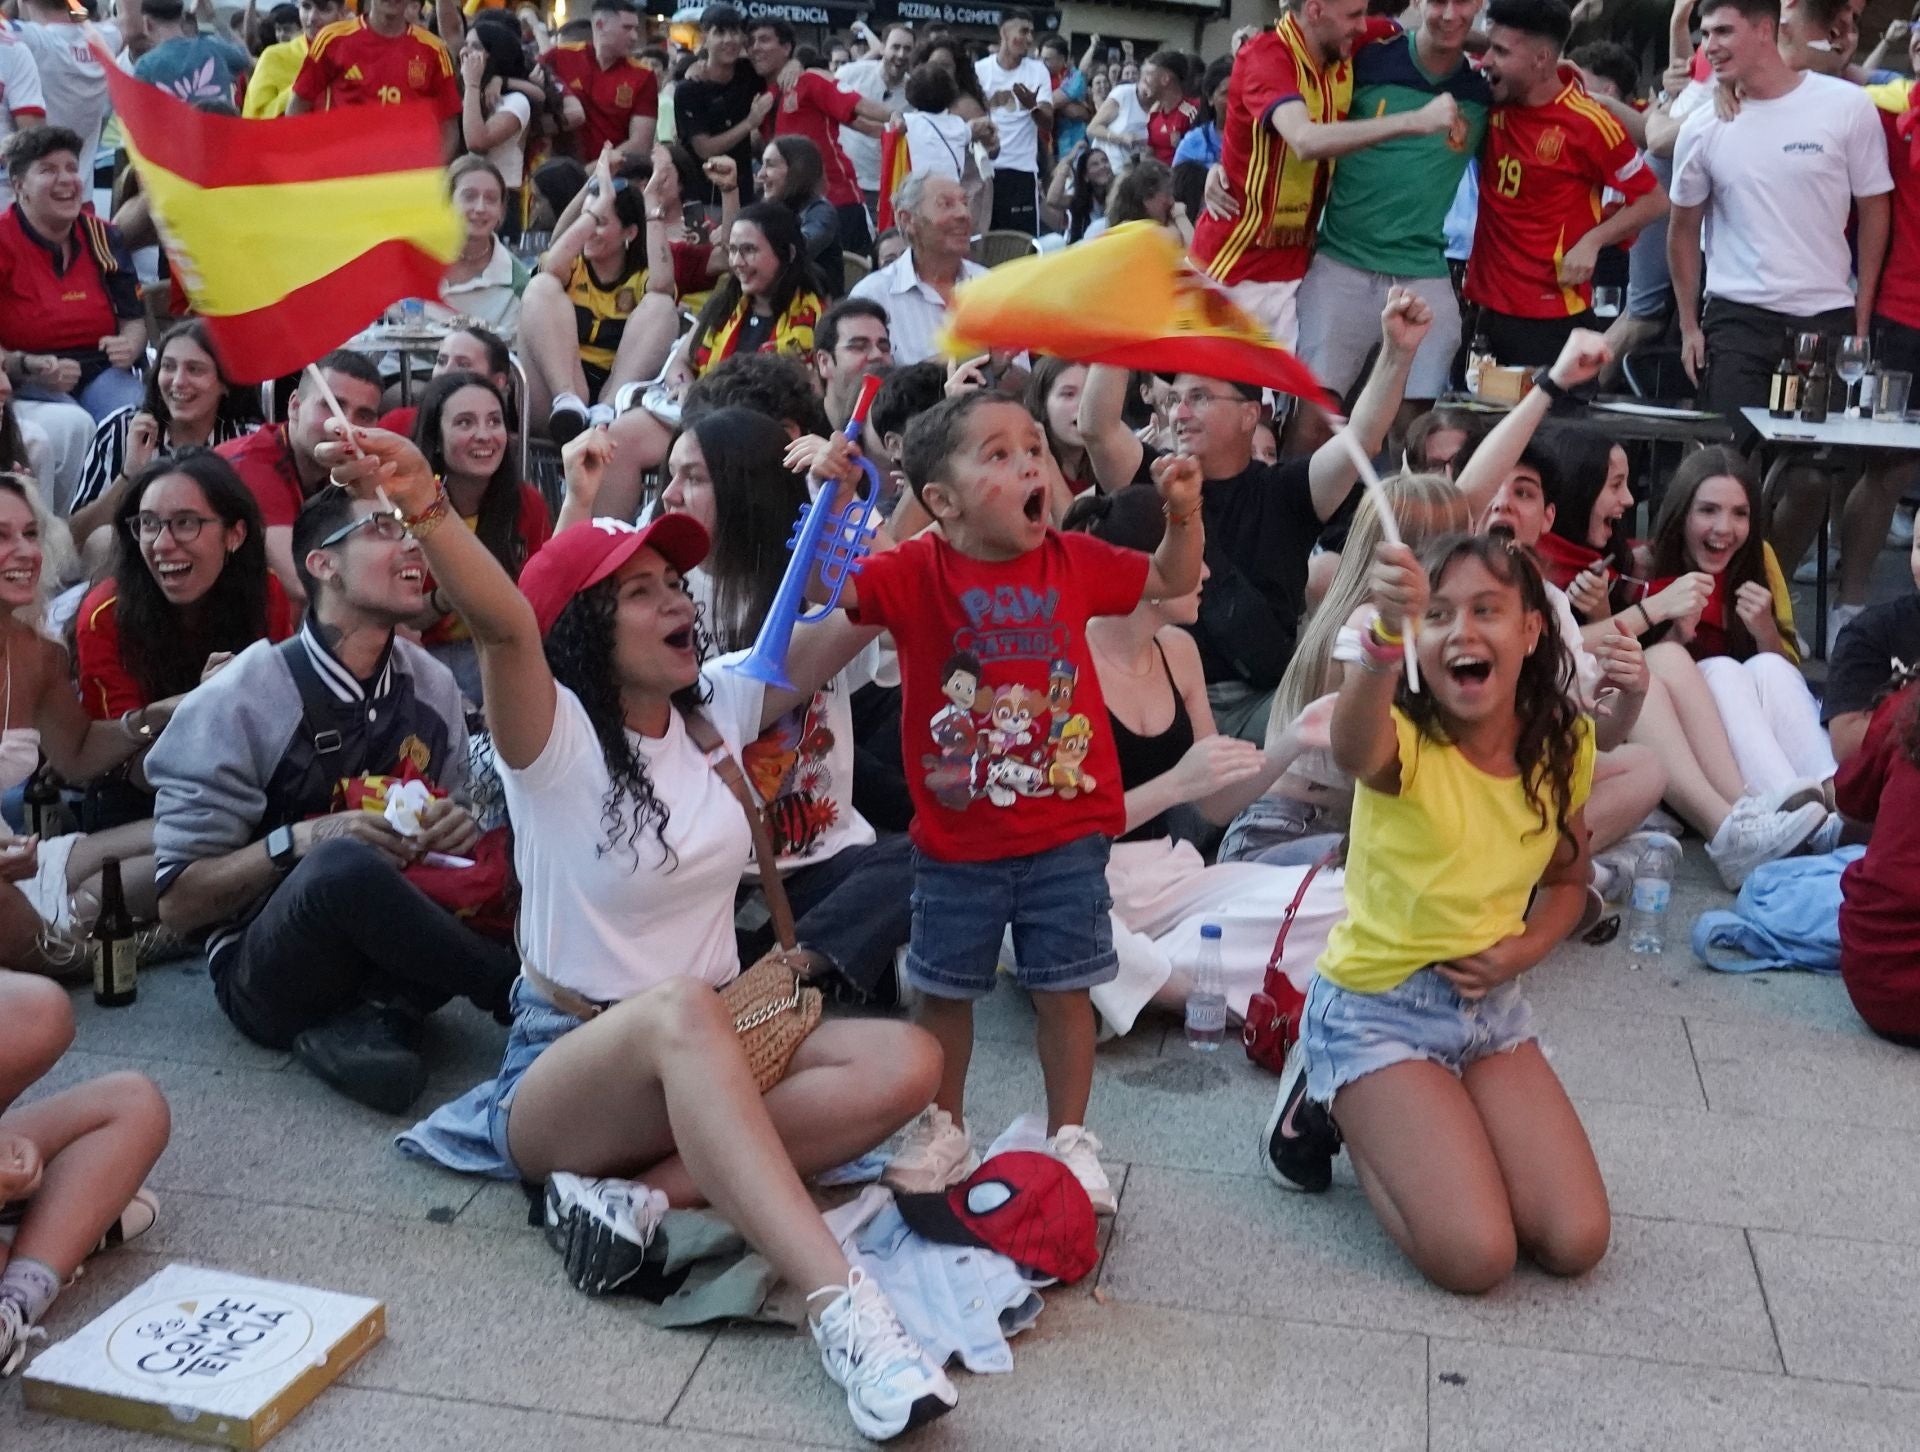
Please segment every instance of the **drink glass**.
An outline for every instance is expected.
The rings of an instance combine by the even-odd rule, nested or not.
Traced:
[[[1818,333],[1803,332],[1795,335],[1794,352],[1794,366],[1804,381],[1822,352],[1825,337]]]
[[[1609,318],[1618,317],[1622,311],[1624,303],[1625,289],[1617,286],[1597,286],[1593,289],[1592,306],[1595,316]]]
[[[1856,390],[1870,363],[1870,341],[1866,336],[1846,335],[1839,338],[1835,360],[1835,371],[1847,384],[1846,414],[1855,414],[1857,403]]]
[[[1904,421],[1909,404],[1912,376],[1910,372],[1885,369],[1880,376],[1880,393],[1875,415],[1896,422]]]

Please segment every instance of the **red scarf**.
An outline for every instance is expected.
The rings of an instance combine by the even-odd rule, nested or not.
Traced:
[[[1713,577],[1712,591],[1702,611],[1692,640],[1686,643],[1687,652],[1696,660],[1730,654],[1726,630],[1725,571]],[[1663,577],[1648,581],[1646,594],[1650,597],[1674,583],[1678,577]]]
[[[1534,548],[1534,553],[1544,576],[1553,584],[1564,591],[1585,570],[1604,559],[1600,552],[1549,530],[1542,532]],[[1609,590],[1617,577],[1616,572],[1609,566],[1607,580]]]

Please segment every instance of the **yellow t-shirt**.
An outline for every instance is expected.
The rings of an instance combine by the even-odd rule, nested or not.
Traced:
[[[1356,784],[1345,883],[1348,916],[1334,927],[1317,971],[1340,988],[1367,994],[1386,993],[1429,964],[1478,952],[1522,931],[1528,901],[1560,842],[1551,817],[1543,830],[1518,778],[1488,776],[1455,748],[1424,738],[1397,707],[1392,713],[1399,749],[1401,790],[1393,796]],[[1592,722],[1582,717],[1569,811],[1583,804],[1590,793],[1595,755]]]
[[[308,47],[308,38],[303,34],[289,41],[268,46],[261,53],[247,82],[242,115],[250,119],[272,118],[285,114],[292,86],[302,66]]]

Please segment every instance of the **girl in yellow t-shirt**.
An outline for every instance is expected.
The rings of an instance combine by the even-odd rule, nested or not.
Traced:
[[[1357,781],[1346,877],[1348,917],[1334,929],[1309,992],[1300,1042],[1270,1128],[1276,1173],[1299,1188],[1323,1188],[1332,1152],[1343,1137],[1361,1185],[1388,1233],[1429,1279],[1450,1290],[1477,1294],[1505,1279],[1521,1251],[1554,1274],[1580,1275],[1604,1255],[1610,1233],[1606,1193],[1583,1127],[1537,1042],[1519,980],[1571,931],[1585,908],[1588,867],[1583,805],[1591,787],[1594,753],[1591,721],[1581,714],[1540,574],[1526,556],[1495,537],[1447,535],[1431,544],[1424,567],[1403,545],[1377,546],[1371,590],[1378,614],[1364,636],[1364,669],[1346,673],[1331,727],[1333,758]],[[1405,689],[1402,635],[1408,618],[1418,621],[1419,694]],[[1292,1173],[1320,1156],[1319,1176]]]

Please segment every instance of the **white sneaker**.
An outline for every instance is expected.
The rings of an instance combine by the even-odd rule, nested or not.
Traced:
[[[1887,541],[1887,548],[1899,550],[1911,549],[1915,535],[1915,511],[1903,506],[1897,509],[1891,524]]]
[[[1857,618],[1867,607],[1862,604],[1836,603],[1829,608],[1827,623],[1827,636],[1826,645],[1829,655],[1833,654],[1843,630]]]
[[[936,1193],[970,1175],[980,1165],[963,1122],[958,1124],[948,1112],[931,1106],[907,1127],[902,1143],[881,1174],[881,1183],[901,1193]]]
[[[1839,813],[1829,813],[1826,818],[1805,841],[1801,851],[1813,855],[1822,855],[1833,852],[1842,845],[1842,837],[1846,824],[1844,819]]]
[[[1688,825],[1663,807],[1656,806],[1641,823],[1639,831],[1656,832],[1678,840],[1687,833]]]
[[[810,1327],[828,1375],[845,1390],[849,1414],[860,1434],[874,1441],[884,1441],[943,1416],[957,1404],[957,1392],[944,1370],[934,1363],[901,1324],[883,1290],[856,1266],[846,1286],[826,1286],[808,1296],[809,1306],[821,1298],[831,1298]]]
[[[568,1279],[580,1292],[597,1296],[617,1290],[638,1275],[659,1224],[669,1208],[666,1195],[633,1180],[590,1178],[558,1171],[548,1179],[545,1190],[545,1215],[548,1241],[561,1254]]]
[[[25,1313],[18,1303],[10,1298],[0,1298],[0,1380],[10,1376],[23,1364],[29,1340],[45,1340],[45,1331],[26,1322]]]
[[[1666,832],[1642,830],[1630,834],[1592,858],[1592,884],[1607,904],[1623,903],[1630,896],[1632,880],[1641,859],[1647,851],[1657,846],[1672,851],[1676,859],[1681,851],[1680,842]]]
[[[1117,1200],[1098,1157],[1103,1147],[1098,1138],[1082,1126],[1066,1125],[1047,1142],[1048,1152],[1066,1164],[1086,1191],[1096,1215],[1112,1216],[1117,1210]]]
[[[1749,806],[1744,811],[1736,805],[1707,846],[1707,852],[1725,886],[1736,892],[1756,867],[1794,852],[1819,826],[1828,814],[1823,806],[1811,802],[1791,811],[1766,813]]]

